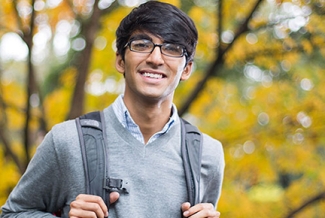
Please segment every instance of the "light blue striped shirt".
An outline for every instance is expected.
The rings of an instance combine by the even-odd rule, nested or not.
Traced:
[[[143,136],[139,127],[134,121],[131,116],[127,108],[124,103],[123,99],[123,95],[119,95],[112,105],[114,112],[122,126],[128,130],[129,130],[132,135],[138,140],[144,144],[144,140]],[[147,143],[148,144],[152,142],[158,138],[160,136],[168,132],[169,130],[175,122],[179,118],[177,114],[177,109],[175,105],[173,103],[172,108],[172,114],[169,120],[163,128],[162,130],[156,133],[151,137]]]

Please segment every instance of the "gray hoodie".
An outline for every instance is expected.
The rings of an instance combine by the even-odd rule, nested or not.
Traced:
[[[133,137],[128,130],[123,127],[116,117],[111,106],[104,110],[107,134],[109,154],[110,178],[120,178],[128,182],[129,194],[122,194],[116,203],[109,207],[109,218],[152,218],[181,217],[181,204],[187,201],[187,193],[180,149],[180,123],[179,118],[169,131],[151,143],[144,145]],[[71,202],[75,199],[78,194],[85,193],[85,179],[78,136],[74,119],[54,126],[44,139],[38,148],[26,171],[2,208],[2,218],[13,217],[53,217],[52,213],[62,210],[62,217],[68,217]],[[224,158],[222,146],[220,142],[204,134],[200,188],[202,202],[208,202],[216,205],[220,197],[224,168]]]

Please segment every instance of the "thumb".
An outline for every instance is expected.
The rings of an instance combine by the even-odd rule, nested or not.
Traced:
[[[121,195],[117,192],[111,192],[110,195],[110,203],[112,204],[116,202],[120,196]]]
[[[188,202],[186,202],[181,205],[182,212],[184,212],[188,210],[189,208],[190,210],[191,204]]]

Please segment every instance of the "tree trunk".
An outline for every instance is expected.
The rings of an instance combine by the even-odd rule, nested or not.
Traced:
[[[84,109],[85,89],[85,84],[90,66],[91,56],[92,51],[95,38],[100,25],[100,19],[102,12],[98,7],[98,0],[96,0],[94,4],[93,11],[91,17],[87,21],[82,27],[82,34],[86,42],[85,49],[81,52],[79,57],[77,60],[76,64],[78,75],[77,73],[76,83],[73,94],[72,98],[70,111],[67,119],[72,119],[82,115]]]

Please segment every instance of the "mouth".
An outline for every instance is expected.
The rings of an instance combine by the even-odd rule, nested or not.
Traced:
[[[166,75],[162,74],[163,73],[151,72],[144,71],[139,73],[144,77],[152,79],[159,79],[166,78]]]

